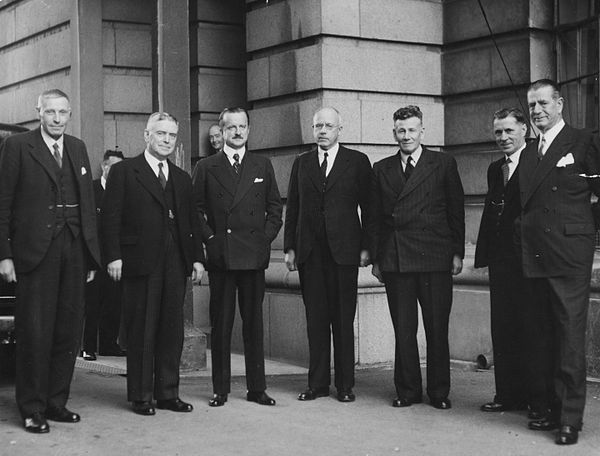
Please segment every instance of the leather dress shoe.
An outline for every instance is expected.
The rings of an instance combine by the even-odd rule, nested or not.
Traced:
[[[528,428],[532,430],[541,431],[550,431],[559,428],[559,423],[549,418],[545,418],[540,420],[530,421],[528,424]]]
[[[560,427],[560,428],[556,438],[555,443],[559,445],[567,445],[576,444],[578,440],[578,435],[579,431],[575,427],[568,425],[564,425]]]
[[[194,409],[192,405],[183,401],[179,398],[173,398],[175,399],[161,400],[157,400],[157,409],[165,409],[170,410],[176,412],[190,412]]]
[[[392,406],[395,407],[407,407],[412,405],[413,404],[422,403],[422,399],[417,399],[413,400],[401,397],[398,397],[392,401]]]
[[[440,399],[431,399],[431,405],[435,408],[444,410],[451,409],[452,405],[451,406],[451,401],[447,398],[444,398]]]
[[[227,394],[215,394],[212,396],[214,397],[209,400],[208,405],[212,407],[219,407],[224,405],[227,401]]]
[[[45,417],[41,412],[36,412],[29,416],[24,419],[24,427],[27,432],[39,434],[44,433],[48,433],[50,429]]]
[[[338,390],[337,395],[337,400],[341,402],[354,402],[355,400],[355,395],[352,391],[351,389],[347,390]]]
[[[303,401],[309,401],[314,400],[320,397],[325,397],[329,396],[329,387],[322,387],[320,388],[309,388],[304,391],[298,395],[298,400]]]
[[[156,411],[151,401],[135,401],[131,403],[133,412],[140,415],[149,416],[155,415]]]
[[[481,411],[486,412],[502,412],[512,410],[514,410],[514,407],[510,406],[510,405],[494,401],[481,405],[480,409]]]
[[[96,361],[97,359],[96,353],[92,352],[83,351],[82,354],[83,359],[89,361]]]
[[[533,420],[542,420],[546,417],[547,413],[548,412],[544,412],[535,410],[529,410],[527,415],[528,419]]]
[[[62,408],[49,408],[46,410],[45,417],[49,420],[60,422],[69,423],[76,423],[80,421],[80,415],[71,411],[64,407]]]
[[[264,391],[260,392],[250,392],[250,390],[247,394],[247,401],[254,402],[261,405],[265,405],[272,406],[276,405],[276,401],[268,395]]]

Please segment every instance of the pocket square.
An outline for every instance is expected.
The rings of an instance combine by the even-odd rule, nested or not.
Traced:
[[[572,153],[568,153],[568,154],[564,156],[557,162],[556,167],[565,167],[567,166],[575,163]]]
[[[257,178],[259,177],[255,178],[254,183],[259,183],[264,181],[264,179],[262,178]]]
[[[87,171],[85,167],[82,167],[81,170],[81,175],[86,175],[87,173]]]

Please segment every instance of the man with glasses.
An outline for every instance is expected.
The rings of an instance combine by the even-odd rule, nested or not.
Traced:
[[[197,177],[194,185],[199,213],[207,222],[203,228],[203,238],[207,253],[207,268],[209,276],[210,302],[212,375],[214,396],[209,402],[209,406],[218,407],[226,404],[231,385],[231,337],[235,313],[237,294],[242,321],[247,387],[247,400],[261,405],[274,406],[276,401],[266,393],[263,340],[263,326],[262,307],[265,291],[265,270],[269,264],[271,243],[277,235],[282,225],[282,204],[270,159],[249,152],[246,147],[249,131],[249,120],[247,112],[242,108],[227,108],[220,115],[219,122],[225,142],[223,151],[199,161]]]
[[[451,155],[432,151],[420,145],[424,136],[423,115],[418,106],[409,105],[396,111],[393,116],[393,134],[400,147],[398,153],[375,163],[372,193],[375,221],[372,232],[374,243],[371,250],[373,266],[372,272],[385,286],[396,339],[394,381],[398,397],[391,402],[394,407],[405,407],[422,402],[422,383],[417,338],[418,315],[417,300],[420,304],[427,341],[427,392],[432,406],[438,409],[450,409],[450,364],[448,338],[448,326],[452,300],[452,276],[461,273],[465,245],[464,194],[455,159]]]
[[[503,154],[501,158],[490,164],[487,173],[488,188],[478,236],[475,257],[475,268],[488,267],[491,310],[491,330],[493,349],[496,394],[493,400],[481,406],[481,410],[487,412],[499,412],[525,409],[528,402],[528,384],[526,372],[529,359],[526,355],[526,310],[531,298],[526,287],[515,241],[515,219],[519,217],[521,212],[519,184],[519,158],[526,145],[527,119],[519,109],[509,108],[497,111],[493,117],[493,131],[496,143]],[[536,411],[532,410],[529,417],[539,418]]]
[[[0,153],[0,275],[6,282],[16,282],[17,303],[15,312],[16,348],[16,400],[27,432],[49,433],[48,420],[70,423],[80,422],[80,416],[66,408],[76,358],[81,340],[84,312],[84,292],[86,280],[91,282],[100,261],[91,170],[85,145],[82,141],[65,133],[72,114],[68,95],[57,89],[51,89],[39,95],[37,108],[41,128],[7,138]]]
[[[290,271],[298,270],[306,313],[309,350],[308,388],[298,396],[299,400],[306,401],[329,395],[331,338],[333,332],[335,378],[334,383],[337,390],[337,399],[342,402],[354,402],[354,335],[353,326],[356,308],[358,267],[369,265],[368,241],[366,227],[370,217],[369,194],[372,169],[366,154],[341,146],[338,141],[342,126],[340,114],[335,108],[326,107],[317,111],[313,118],[313,133],[316,144],[314,149],[297,157],[293,165],[289,185],[284,236],[285,262]]]

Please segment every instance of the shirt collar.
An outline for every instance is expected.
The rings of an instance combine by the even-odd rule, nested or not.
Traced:
[[[325,152],[329,153],[328,154],[328,162],[330,159],[332,163],[333,162],[339,150],[339,143],[336,143],[335,145],[326,151],[324,150],[319,147],[318,148],[319,161],[322,161]]]
[[[505,159],[511,158],[510,159],[513,164],[518,165],[520,158],[521,153],[527,145],[525,143],[523,146],[516,151],[511,154],[510,156],[505,154]]]
[[[144,157],[147,162],[153,170],[155,175],[158,176],[159,172],[159,163],[163,163],[164,165],[162,168],[166,179],[168,180],[169,168],[167,159],[163,160],[158,159],[152,155],[146,150],[144,152]]]
[[[422,154],[423,149],[421,145],[411,154],[405,154],[405,153],[401,151],[401,160],[404,165],[406,165],[408,157],[411,156],[413,160],[413,166],[417,166],[416,165],[420,158]]]
[[[560,132],[565,125],[565,121],[561,118],[558,123],[546,132],[542,134],[545,139],[545,151],[551,145],[553,141]]]
[[[229,146],[226,143],[223,148],[223,152],[225,153],[231,164],[233,164],[234,160],[233,155],[237,153],[239,156],[239,162],[241,163],[244,157],[246,150],[245,146],[240,149],[234,149]]]
[[[59,152],[62,154],[64,147],[64,135],[61,135],[60,138],[56,139],[52,138],[51,136],[47,134],[43,128],[44,127],[40,127],[41,134],[43,139],[45,143],[53,154],[54,150],[53,145],[58,142],[59,148]]]
[[[106,178],[103,176],[101,176],[100,181],[101,181],[101,185],[103,189],[106,189]]]

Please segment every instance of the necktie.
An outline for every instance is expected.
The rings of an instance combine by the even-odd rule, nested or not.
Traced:
[[[61,167],[62,169],[62,158],[59,151],[59,147],[58,143],[54,143],[53,145],[53,149],[54,149],[53,155],[60,169]]]
[[[542,135],[540,135],[540,137],[537,154],[538,160],[538,161],[542,159],[544,155],[544,150],[546,142],[545,137]]]
[[[324,158],[321,164],[320,169],[321,173],[322,181],[325,181],[327,176],[328,156],[328,152],[324,152]]]
[[[407,161],[404,172],[405,176],[407,180],[409,179],[414,169],[413,160],[411,156],[410,155],[407,159]]]
[[[508,156],[504,162],[501,167],[503,178],[504,186],[506,186],[509,180],[509,163],[511,163],[511,160]]]
[[[234,160],[233,167],[237,175],[238,174],[239,174],[241,165],[239,160],[240,158],[238,153],[235,153],[233,156]]]
[[[166,189],[167,181],[166,177],[163,171],[163,163],[159,163],[158,165],[159,169],[158,178],[161,185],[164,191]]]

